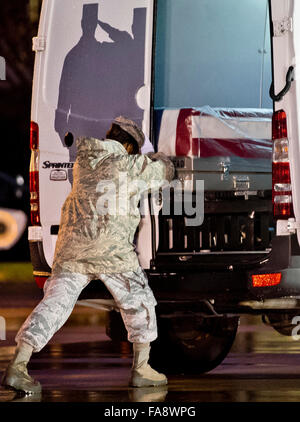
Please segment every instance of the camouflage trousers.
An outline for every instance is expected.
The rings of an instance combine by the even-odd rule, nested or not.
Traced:
[[[155,309],[156,301],[148,283],[147,277],[142,268],[140,267],[135,271],[131,271],[122,273],[104,274],[89,276],[77,273],[62,272],[51,276],[47,280],[44,286],[44,297],[28,317],[17,334],[15,339],[17,343],[23,341],[32,346],[34,352],[39,352],[48,342],[51,338],[63,325],[67,320],[70,315],[83,288],[93,279],[100,279],[105,285],[112,295],[121,313],[126,328],[128,333],[128,339],[130,342],[145,343],[151,342],[157,338],[157,330]]]

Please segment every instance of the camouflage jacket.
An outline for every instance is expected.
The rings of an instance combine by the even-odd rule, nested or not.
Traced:
[[[52,269],[52,273],[63,270],[85,274],[117,273],[136,270],[139,265],[138,259],[135,251],[134,236],[140,220],[140,215],[138,205],[141,195],[150,188],[156,189],[162,186],[166,179],[168,166],[165,159],[154,161],[145,155],[129,155],[126,150],[119,142],[112,140],[100,140],[93,138],[79,138],[77,142],[77,157],[74,165],[73,176],[73,188],[62,206],[60,226]]]

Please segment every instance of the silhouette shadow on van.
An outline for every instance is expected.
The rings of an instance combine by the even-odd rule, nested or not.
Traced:
[[[78,43],[70,50],[65,59],[60,81],[58,103],[55,118],[55,130],[59,135],[63,145],[69,148],[70,161],[75,161],[76,155],[76,137],[81,136],[88,136],[100,139],[104,138],[113,118],[121,115],[125,115],[141,124],[143,117],[143,110],[138,107],[136,100],[136,93],[144,84],[145,31],[146,19],[146,8],[134,8],[132,28],[133,38],[128,32],[120,30],[98,19],[98,3],[84,5],[81,19],[82,35]],[[109,35],[112,42],[98,42],[94,36],[98,25]]]

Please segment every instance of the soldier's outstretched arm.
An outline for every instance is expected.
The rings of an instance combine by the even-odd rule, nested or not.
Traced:
[[[149,155],[134,155],[128,156],[129,162],[129,166],[128,170],[132,178],[138,179],[144,182],[148,189],[157,189],[163,186],[166,182],[170,182],[174,177],[175,172],[173,163],[166,155],[162,153],[158,153],[154,154],[150,153]]]

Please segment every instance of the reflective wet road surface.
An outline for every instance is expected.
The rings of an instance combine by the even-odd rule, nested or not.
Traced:
[[[202,375],[168,375],[169,381],[168,386],[157,388],[134,389],[127,386],[130,370],[132,354],[130,346],[126,342],[114,343],[106,336],[104,327],[105,313],[76,306],[71,318],[40,353],[34,354],[29,366],[29,373],[41,382],[43,389],[41,396],[19,396],[14,392],[0,387],[0,402],[17,401],[67,402],[204,402],[300,402],[300,342],[281,335],[262,323],[259,317],[242,317],[236,340],[229,354],[222,364],[212,371]],[[0,315],[6,319],[6,340],[0,340],[0,376],[14,352],[14,337],[18,328],[34,305],[35,298],[32,304],[23,308],[18,303],[16,307],[4,307],[0,299]]]

